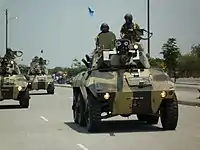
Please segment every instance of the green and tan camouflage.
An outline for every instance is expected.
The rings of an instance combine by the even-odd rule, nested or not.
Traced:
[[[17,57],[21,57],[23,54],[23,52],[19,51],[14,51],[10,50],[10,54],[12,53],[13,55],[9,55],[7,52],[5,56],[0,58],[0,100],[2,101],[11,99],[19,101],[21,107],[28,108],[29,106],[29,98],[30,100],[29,92],[28,83],[24,75],[22,75],[20,71],[17,63],[15,62],[15,58]]]
[[[107,48],[101,47],[94,55],[93,61],[87,57],[87,61],[83,59],[83,61],[88,68],[88,70],[80,73],[74,77],[72,85],[73,89],[73,103],[72,108],[74,116],[74,121],[81,126],[86,126],[89,132],[100,130],[101,120],[104,119],[119,115],[123,117],[128,117],[131,115],[137,115],[138,119],[149,124],[157,124],[160,116],[163,129],[168,130],[173,130],[176,128],[178,119],[178,104],[175,91],[175,85],[168,75],[162,71],[150,67],[148,60],[139,42],[132,42],[127,39],[118,39],[113,41],[114,34],[110,32],[108,36],[104,35],[99,37],[102,45],[106,44]],[[113,49],[113,42],[116,44]],[[106,112],[106,115],[101,115]]]
[[[46,68],[47,62],[47,60],[44,60],[41,56],[40,58],[36,56],[35,56],[30,64],[30,70],[28,72],[28,77],[29,83],[31,86],[30,90],[46,90],[48,94],[54,94],[54,82],[52,77],[49,73],[48,75],[48,69]]]

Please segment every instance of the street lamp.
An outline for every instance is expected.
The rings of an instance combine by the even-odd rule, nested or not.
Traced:
[[[18,19],[18,17],[16,17],[8,18],[8,9],[5,10],[6,19],[5,17],[6,21],[6,51],[8,47],[8,23],[9,21],[14,19]]]

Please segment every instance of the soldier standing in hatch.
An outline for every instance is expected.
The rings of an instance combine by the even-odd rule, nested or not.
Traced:
[[[97,35],[96,40],[96,47],[98,47],[99,43],[99,36],[103,33],[108,33],[110,28],[109,29],[109,25],[106,23],[102,23],[100,27],[100,31],[102,31]]]
[[[94,51],[91,55],[92,59],[93,57],[93,56],[97,49],[99,45],[99,36],[104,33],[108,33],[109,31],[109,25],[106,23],[102,23],[100,27],[100,31],[102,31],[96,36],[95,40],[96,44],[95,42],[96,46],[96,47]]]
[[[130,41],[131,39],[128,33],[129,33],[129,29],[134,29],[132,30],[140,29],[139,25],[135,23],[133,23],[133,18],[132,14],[127,14],[124,16],[125,22],[122,26],[120,32],[121,39],[122,38],[128,38]]]
[[[6,55],[5,53],[4,58],[10,59],[14,59],[15,58],[14,55],[14,51],[13,53],[12,49],[8,48],[6,50]]]

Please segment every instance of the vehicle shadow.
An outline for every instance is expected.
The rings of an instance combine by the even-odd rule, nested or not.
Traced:
[[[165,131],[161,128],[156,126],[148,125],[143,122],[136,120],[117,120],[112,121],[102,121],[101,126],[101,128],[99,132],[93,134],[97,134],[108,133],[111,135],[109,136],[115,136],[114,133],[132,132],[152,132]],[[65,124],[69,126],[69,127],[77,132],[82,133],[88,134],[92,134],[87,132],[86,128],[82,127],[81,127],[77,124],[73,122],[65,122]]]
[[[3,109],[25,109],[23,108],[19,105],[0,105],[0,110]]]

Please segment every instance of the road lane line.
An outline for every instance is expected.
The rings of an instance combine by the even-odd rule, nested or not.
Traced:
[[[43,116],[41,116],[39,117],[45,121],[48,121],[48,119],[47,119]]]
[[[77,144],[77,146],[78,146],[83,150],[87,150],[89,149],[84,146],[85,145],[80,144]]]

